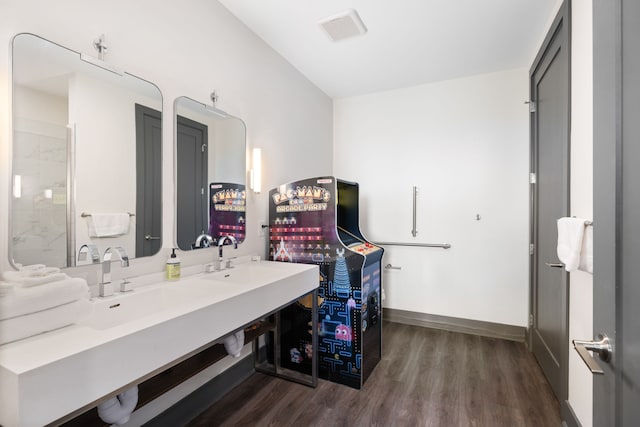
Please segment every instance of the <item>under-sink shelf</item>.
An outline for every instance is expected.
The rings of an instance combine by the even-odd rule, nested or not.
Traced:
[[[139,384],[139,397],[136,409],[143,406],[222,359],[227,355],[223,344],[212,344],[211,346],[170,368]],[[103,427],[108,425],[99,418],[96,407],[66,422],[61,426],[68,427]],[[275,325],[266,320],[256,322],[244,328],[245,334],[245,345],[252,342],[260,336],[273,329]]]

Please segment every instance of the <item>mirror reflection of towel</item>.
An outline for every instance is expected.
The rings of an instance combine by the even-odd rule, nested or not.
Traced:
[[[92,213],[88,220],[89,228],[89,237],[114,237],[124,235],[129,232],[130,218],[129,213]]]

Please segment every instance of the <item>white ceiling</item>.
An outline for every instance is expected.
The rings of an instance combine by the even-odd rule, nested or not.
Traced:
[[[340,98],[519,67],[529,67],[561,0],[217,0],[331,98]],[[363,36],[332,43],[317,23],[321,19],[348,9],[356,9],[369,31]]]

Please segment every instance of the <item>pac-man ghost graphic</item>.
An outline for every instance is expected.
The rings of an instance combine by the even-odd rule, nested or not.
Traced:
[[[341,325],[336,326],[335,333],[335,337],[336,339],[350,342],[352,339],[352,333],[351,328],[343,324],[339,324]]]

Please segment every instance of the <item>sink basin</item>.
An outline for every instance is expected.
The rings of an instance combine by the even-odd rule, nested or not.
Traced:
[[[252,263],[244,264],[239,267],[235,267],[227,269],[214,273],[205,276],[206,279],[224,282],[229,282],[237,284],[245,284],[247,285],[268,283],[282,278],[285,271],[275,263],[275,264],[264,262],[260,263]]]
[[[166,283],[150,288],[138,288],[132,291],[124,293],[117,293],[113,296],[93,299],[93,310],[90,316],[78,324],[99,330],[105,330],[154,315],[171,308],[192,304],[204,298],[217,299],[224,298],[242,289],[259,287],[281,279],[289,274],[287,269],[277,263],[261,262],[259,263],[248,263],[218,272],[206,274],[197,279],[184,278],[177,282]]]
[[[192,302],[211,292],[203,286],[182,286],[171,283],[148,289],[138,289],[124,293],[118,293],[113,296],[104,298],[97,298],[92,301],[93,310],[90,316],[82,320],[79,325],[101,330],[107,329],[141,319],[152,315],[156,315],[162,311]]]
[[[92,300],[93,310],[90,316],[79,323],[80,325],[102,330],[106,329],[150,315],[165,307],[166,301],[164,289],[158,288],[154,289],[141,291],[136,290],[104,298],[96,299]]]

